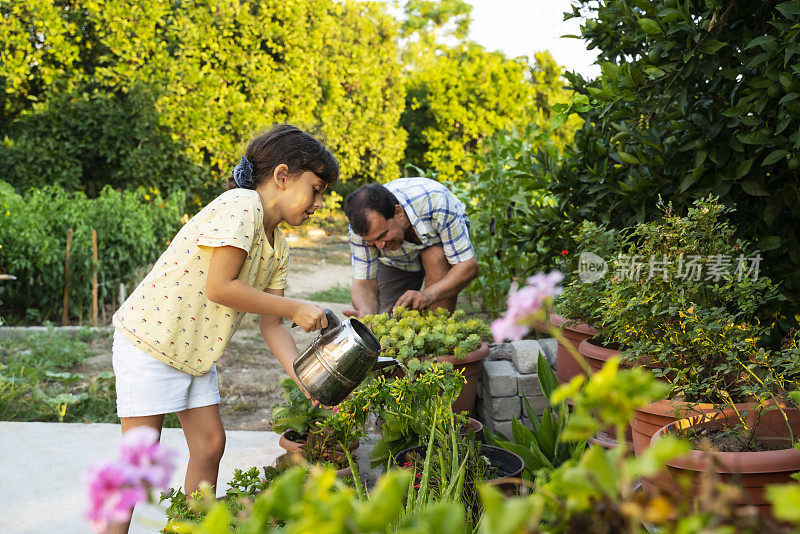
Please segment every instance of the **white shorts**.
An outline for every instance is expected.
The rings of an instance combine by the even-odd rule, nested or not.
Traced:
[[[163,414],[182,411],[187,409],[219,404],[220,400],[217,370],[215,364],[203,376],[194,376],[171,367],[141,350],[119,331],[115,329],[112,348],[112,362],[116,380],[117,410],[119,417],[133,417]]]

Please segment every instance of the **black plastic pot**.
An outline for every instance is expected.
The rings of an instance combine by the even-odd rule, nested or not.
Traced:
[[[499,480],[518,478],[521,474],[524,468],[524,462],[522,458],[513,452],[497,447],[489,445],[481,445],[481,454],[489,460],[491,466],[498,469],[499,476],[491,480],[495,483]],[[403,466],[409,453],[414,452],[424,458],[427,450],[427,445],[420,445],[402,450],[395,455],[394,459],[396,465]]]

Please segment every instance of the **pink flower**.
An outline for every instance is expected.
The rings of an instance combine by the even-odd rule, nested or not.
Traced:
[[[87,517],[93,524],[96,531],[102,531],[110,523],[121,523],[130,519],[132,509],[137,502],[147,501],[147,494],[144,488],[136,485],[139,478],[138,474],[134,468],[122,462],[108,462],[88,469],[86,476],[90,505]]]
[[[141,476],[150,486],[164,490],[168,488],[169,482],[174,466],[173,459],[174,455],[173,451],[163,447],[158,442],[159,434],[155,429],[145,426],[140,426],[127,431],[123,435],[119,448],[120,460],[138,469]]]
[[[91,468],[87,471],[85,478],[88,488],[90,507],[86,514],[96,532],[104,531],[109,523],[119,523],[129,520],[135,504],[148,500],[150,490],[154,488],[167,489],[174,468],[173,459],[174,453],[158,444],[159,432],[149,427],[136,427],[124,433],[119,448],[119,460],[112,462],[107,462]]]
[[[538,274],[531,277],[526,281],[528,285],[518,290],[513,285],[507,300],[508,308],[504,316],[494,321],[491,326],[492,332],[496,342],[501,342],[506,339],[519,340],[529,331],[532,323],[542,311],[546,304],[562,290],[557,284],[563,279],[563,275],[557,271],[553,271],[547,274]]]

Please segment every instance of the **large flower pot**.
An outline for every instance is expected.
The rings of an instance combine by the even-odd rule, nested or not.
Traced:
[[[440,362],[447,362],[452,363],[455,369],[462,372],[466,382],[462,388],[459,395],[455,400],[453,404],[453,409],[454,413],[465,411],[474,416],[474,408],[480,374],[482,367],[482,361],[489,353],[489,348],[487,342],[481,342],[480,346],[475,350],[466,354],[461,359],[454,356],[439,356],[435,358]]]
[[[600,345],[591,338],[586,338],[578,345],[578,351],[584,358],[593,372],[599,372],[608,360],[614,357],[618,357],[622,354],[619,350],[608,348]],[[599,431],[595,437],[590,440],[591,443],[600,445],[606,448],[613,448],[617,446],[617,438],[615,428],[607,428]],[[625,437],[629,447],[632,443],[631,428],[627,428]],[[627,367],[623,365],[620,367]]]
[[[767,485],[792,483],[790,475],[800,471],[800,451],[793,447],[789,431],[790,426],[795,438],[800,432],[800,409],[784,408],[789,425],[779,410],[771,409],[762,413],[755,430],[755,436],[763,443],[772,445],[776,450],[752,452],[712,452],[693,450],[668,462],[669,476],[658,477],[655,481],[663,490],[682,493],[684,489],[679,484],[678,479],[687,475],[691,478],[693,495],[697,492],[700,473],[710,469],[718,474],[723,482],[738,485],[743,489],[739,505],[753,505],[763,517],[771,517],[769,504],[764,497],[764,489]],[[705,414],[677,420],[658,430],[651,440],[653,444],[663,435],[676,434],[684,429],[701,427],[706,428],[718,428],[736,426],[737,419],[733,410],[710,414]]]
[[[597,330],[585,323],[575,324],[567,324],[567,319],[557,314],[550,314],[550,323],[554,326],[560,329],[564,337],[574,350],[577,350],[581,342],[596,335]],[[560,384],[568,383],[573,377],[584,373],[583,369],[575,359],[570,351],[562,341],[558,339],[556,358],[556,376]]]
[[[631,424],[634,452],[638,456],[648,447],[654,434],[661,428],[683,418],[722,411],[719,405],[704,403],[689,403],[677,400],[660,400],[636,409]],[[736,403],[737,410],[749,412],[756,408],[756,403]]]

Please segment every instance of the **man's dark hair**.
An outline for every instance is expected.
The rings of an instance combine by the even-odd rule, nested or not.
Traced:
[[[393,218],[395,214],[395,207],[399,202],[394,194],[381,184],[376,183],[363,185],[349,195],[345,200],[345,212],[349,220],[351,227],[356,234],[363,236],[369,232],[369,225],[367,217],[368,210],[375,211],[387,220]]]

